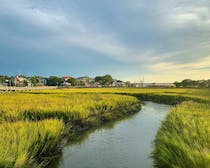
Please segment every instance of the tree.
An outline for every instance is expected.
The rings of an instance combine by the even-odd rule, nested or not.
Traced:
[[[77,80],[75,78],[71,78],[67,80],[69,81],[67,82],[71,83],[71,86],[77,86],[78,84]]]
[[[173,83],[177,86],[176,87],[193,88],[209,88],[210,86],[210,80],[198,80],[184,79],[183,81],[179,82],[175,82]]]
[[[0,84],[7,83],[11,78],[11,77],[3,75],[0,75]]]
[[[186,87],[193,87],[195,83],[196,82],[190,79],[186,79],[181,82],[181,86]]]
[[[180,82],[177,82],[177,81],[173,83],[177,88],[182,87],[183,87]]]
[[[28,81],[26,80],[23,81],[23,86],[28,86]]]
[[[56,76],[50,76],[47,80],[47,85],[50,86],[61,86],[61,85],[63,82],[62,78],[60,78]]]
[[[101,84],[102,84],[103,78],[102,76],[96,76],[95,78],[95,82],[97,82]]]
[[[35,76],[34,76],[30,78],[30,82],[35,86],[39,83],[39,78]]]
[[[97,82],[103,85],[108,86],[112,84],[113,83],[113,79],[112,76],[107,74],[108,75],[100,76],[96,76],[95,78],[95,82]]]
[[[107,86],[113,83],[113,79],[112,76],[107,74],[107,76],[106,74],[103,78],[103,84]]]

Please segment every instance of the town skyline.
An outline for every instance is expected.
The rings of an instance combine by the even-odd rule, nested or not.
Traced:
[[[114,78],[112,79],[121,80],[125,82],[128,81],[132,83],[138,83],[143,81],[145,83],[169,83],[180,82],[187,79],[194,80],[210,80],[210,76],[205,78],[187,78],[180,78],[180,80],[148,80],[147,77],[143,76],[139,76],[135,78],[132,78],[132,80],[129,80],[129,78],[121,78],[108,73],[95,75],[91,73],[89,74],[91,75],[86,74],[82,74],[77,76],[76,75],[62,74],[50,74],[46,75],[42,74],[19,73],[19,74],[17,73],[13,74],[8,73],[4,74],[0,74],[0,76],[6,76],[13,77],[18,76],[35,77],[35,76],[38,77],[49,78],[51,76],[61,77],[61,78],[66,76],[75,78],[86,77],[94,78],[98,76],[100,76],[107,75],[107,74],[112,76]]]

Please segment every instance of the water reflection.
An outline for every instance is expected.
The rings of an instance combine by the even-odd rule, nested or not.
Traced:
[[[153,148],[151,144],[153,140],[160,125],[160,123],[165,117],[170,106],[150,102],[146,102],[141,111],[141,112],[122,119],[119,121],[111,122],[100,127],[96,129],[92,129],[79,136],[73,141],[69,142],[67,146],[63,150],[62,154],[48,167],[52,168],[70,168],[68,167],[77,168],[152,168],[152,161],[149,156]]]

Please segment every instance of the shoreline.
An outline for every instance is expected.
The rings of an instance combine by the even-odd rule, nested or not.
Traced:
[[[97,129],[97,128],[102,126],[111,122],[116,122],[133,115],[136,113],[140,112],[142,107],[142,103],[140,100],[139,103],[134,104],[131,106],[127,106],[126,109],[116,109],[110,112],[104,114],[98,118],[95,116],[88,117],[84,122],[79,125],[80,124],[73,124],[69,127],[68,125],[71,123],[67,123],[64,133],[59,141],[57,146],[52,156],[48,156],[49,160],[47,162],[44,167],[47,168],[53,162],[54,158],[58,158],[61,153],[63,148],[71,141],[76,141],[77,138],[81,137],[86,134],[89,130],[93,129]],[[42,160],[42,158],[37,158],[37,160],[41,160],[42,162],[46,162],[46,159]]]
[[[208,123],[209,105],[210,100],[206,90],[201,90],[196,91],[192,90],[184,92],[182,90],[176,92],[172,92],[173,90],[168,90],[163,92],[159,92],[163,90],[157,90],[152,92],[149,90],[146,92],[140,89],[138,92],[134,92],[127,90],[119,92],[111,90],[108,92],[110,90],[105,90],[102,92],[93,92],[89,93],[95,94],[100,93],[100,94],[109,98],[110,95],[127,96],[133,97],[137,100],[129,102],[123,101],[116,105],[112,107],[108,102],[101,104],[92,108],[88,109],[91,113],[85,117],[75,116],[72,118],[66,118],[62,117],[62,112],[57,119],[65,123],[64,130],[65,130],[58,139],[55,146],[51,146],[46,152],[41,154],[35,153],[34,157],[36,161],[36,163],[43,167],[47,165],[52,162],[53,158],[57,157],[61,152],[63,148],[68,142],[69,140],[76,141],[78,137],[80,137],[93,128],[97,128],[111,121],[115,122],[129,115],[134,114],[140,110],[143,103],[142,101],[150,101],[162,104],[173,105],[172,108],[168,114],[169,118],[178,116],[175,121],[178,123],[184,121],[182,116],[183,109],[186,110],[186,114],[184,118],[189,126],[184,125],[178,129],[182,130],[190,128],[190,122],[198,122],[194,124],[196,129],[193,134],[196,136],[197,140],[202,139],[205,135],[201,137],[197,133],[196,135],[196,130],[203,131],[202,129],[208,129],[209,127]],[[173,139],[177,139],[168,131],[168,134],[166,130],[172,127],[173,123],[168,121],[170,120],[165,120],[160,127],[155,140],[154,152],[158,146],[158,154],[162,147],[164,142],[160,137],[166,133]],[[29,122],[33,123],[33,119],[40,119],[40,121],[47,119],[48,115],[41,117],[41,113],[31,112],[33,113],[26,113],[26,120],[28,116]],[[56,94],[61,97],[65,98],[65,96],[69,98],[72,93],[75,97],[77,92],[64,92],[66,93],[58,91],[52,93],[53,97],[52,98],[56,96]],[[162,164],[157,160],[159,155],[152,153],[152,156],[154,160],[155,166],[158,167]],[[85,103],[89,96],[88,90],[84,90],[83,92],[79,93],[80,95],[79,99],[83,98],[86,95]],[[187,135],[183,135],[181,139],[184,145],[187,145],[187,143],[192,143],[192,138],[188,138],[189,142],[185,143],[185,138],[187,138]],[[49,91],[45,91],[40,93],[49,97],[51,96]],[[205,128],[199,126],[199,122],[207,122]],[[205,114],[195,112],[199,109],[205,111],[206,115],[206,118],[204,118]],[[185,153],[185,157],[190,157],[192,152]],[[176,109],[177,112],[173,116],[172,113],[173,109]],[[200,153],[199,157],[203,158],[205,153]],[[196,146],[188,149],[191,150],[197,150]],[[170,154],[172,155],[169,159],[173,160],[173,150]],[[48,117],[56,117],[57,113],[53,114]],[[189,110],[192,105],[196,107],[190,111]],[[177,155],[178,160],[180,157],[180,165],[182,162],[181,157]],[[193,159],[189,164],[192,164],[197,159]],[[165,130],[164,123],[167,123],[168,125]],[[174,129],[180,127],[177,124]],[[196,117],[195,119],[194,115],[198,116],[201,118]],[[207,145],[205,148],[210,149]],[[29,92],[29,94],[33,94],[33,92]],[[26,161],[30,162],[30,158]],[[35,95],[32,97],[37,98]],[[45,142],[48,143],[48,140]],[[34,167],[32,163],[32,167]],[[95,109],[97,112],[96,114]],[[166,142],[165,144],[167,146]]]

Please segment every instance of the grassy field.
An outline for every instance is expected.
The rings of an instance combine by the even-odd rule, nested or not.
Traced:
[[[156,167],[166,168],[209,168],[210,166],[210,104],[204,104],[192,102],[185,102],[175,107],[174,107],[165,120],[162,124],[162,126],[158,133],[156,137],[155,144],[156,147],[153,153],[153,158],[155,159],[155,163]]]
[[[40,167],[44,165],[44,162],[42,162],[42,156],[44,156],[51,153],[56,147],[59,140],[64,131],[64,125],[62,121],[56,120],[42,120],[44,121],[36,122],[21,121],[15,122],[4,122],[0,124],[0,168],[10,168],[15,167],[19,168],[26,167]],[[41,159],[39,163],[37,163],[38,159]]]
[[[140,102],[135,98],[130,96],[126,96],[110,94],[109,95],[105,94],[72,94],[61,92],[62,93],[50,94],[42,94],[20,93],[15,93],[3,95],[0,95],[0,116],[2,121],[6,121],[31,120],[38,120],[50,118],[62,119],[66,122],[71,122],[75,121],[84,120],[89,117],[92,116],[102,115],[103,113],[110,112],[113,110],[134,105]]]
[[[140,110],[140,100],[149,100],[161,103],[177,105],[173,109],[168,115],[166,119],[163,123],[157,135],[155,142],[155,149],[153,153],[154,162],[156,167],[165,168],[210,168],[210,90],[206,89],[140,89],[106,88],[86,88],[84,89],[77,88],[73,89],[63,89],[8,93],[0,93],[0,167],[12,167],[42,167],[46,162],[46,158],[53,156],[53,152],[58,144],[57,144],[65,133],[69,125],[75,126],[86,127],[96,126],[110,120],[116,119],[123,116]]]
[[[108,94],[112,93],[112,94],[135,95],[139,96],[140,95],[147,96],[151,98],[157,96],[157,99],[160,99],[161,95],[162,97],[171,98],[176,98],[172,100],[172,101],[176,101],[175,99],[181,99],[181,101],[186,100],[192,100],[206,102],[210,102],[210,89],[198,89],[174,88],[141,88],[143,89],[135,88],[75,88],[71,89],[60,89],[50,90],[34,91],[31,92],[35,93],[56,94],[61,94],[84,93],[104,93]],[[156,100],[159,101],[161,100]]]
[[[78,127],[83,128],[100,125],[104,122],[118,118],[127,114],[139,111],[141,107],[141,103],[136,97],[111,94],[96,94],[92,93],[86,94],[82,94],[76,93],[70,94],[67,92],[63,91],[58,93],[30,93],[32,92],[24,93],[4,93],[0,95],[0,168],[22,168],[43,167],[55,154],[60,141],[63,136],[71,132],[68,128]]]

